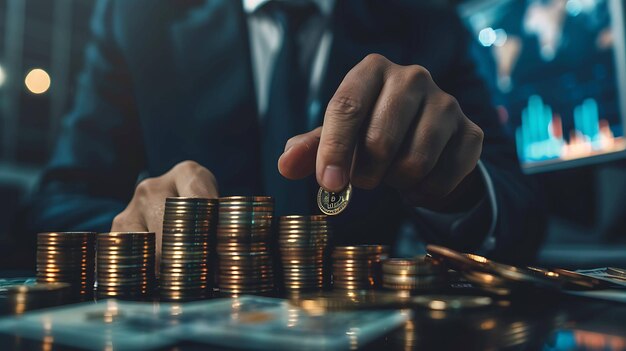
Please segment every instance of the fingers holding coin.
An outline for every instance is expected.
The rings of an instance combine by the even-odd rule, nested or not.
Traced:
[[[482,130],[465,116],[455,98],[444,92],[436,85],[428,71],[419,65],[403,66],[393,63],[382,56],[373,54],[366,57],[347,74],[329,103],[325,114],[323,127],[290,139],[279,161],[279,170],[286,178],[297,179],[305,177],[315,171],[318,182],[330,199],[333,192],[336,196],[350,184],[358,188],[372,189],[384,183],[400,191],[410,203],[417,206],[438,207],[475,168],[482,151]]]

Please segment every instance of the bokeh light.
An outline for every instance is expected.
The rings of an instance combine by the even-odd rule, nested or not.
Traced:
[[[494,29],[490,27],[481,30],[479,33],[478,39],[483,46],[488,47],[492,46],[496,41],[497,38],[496,33]]]
[[[493,45],[500,47],[506,43],[508,36],[504,29],[495,29],[488,27],[483,29],[479,32],[478,39],[481,44],[486,47],[490,47]]]
[[[38,68],[32,70],[26,75],[25,80],[25,85],[29,91],[35,94],[42,94],[46,92],[50,87],[51,83],[51,79],[49,75],[45,70]]]
[[[3,67],[0,64],[0,87],[1,87],[5,84],[6,80],[6,73]]]

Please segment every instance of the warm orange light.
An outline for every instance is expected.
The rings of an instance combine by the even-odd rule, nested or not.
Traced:
[[[51,83],[51,79],[48,73],[42,69],[37,68],[32,70],[26,75],[25,80],[25,85],[29,91],[35,94],[42,94],[46,92],[50,87]]]

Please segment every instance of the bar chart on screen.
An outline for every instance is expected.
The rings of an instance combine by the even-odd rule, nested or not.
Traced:
[[[585,99],[570,112],[573,117],[574,128],[566,132],[563,127],[563,121],[561,115],[553,110],[551,106],[545,103],[539,95],[533,95],[529,97],[527,107],[522,111],[521,124],[516,131],[516,140],[518,156],[523,163],[551,162],[569,160],[622,151],[626,149],[626,139],[621,136],[615,136],[612,127],[606,119],[602,119],[599,113],[598,103],[592,98]],[[613,127],[618,130],[619,126]]]

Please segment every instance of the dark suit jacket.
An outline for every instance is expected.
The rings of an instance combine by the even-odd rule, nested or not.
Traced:
[[[93,20],[93,39],[86,52],[86,64],[79,85],[74,108],[65,120],[57,149],[28,212],[28,231],[89,229],[107,232],[115,214],[120,212],[131,198],[138,175],[158,176],[179,162],[188,159],[197,161],[216,174],[221,195],[247,195],[264,193],[260,181],[259,128],[245,15],[240,0],[103,0],[98,3]],[[514,147],[498,121],[485,86],[478,76],[469,54],[470,39],[461,22],[452,11],[415,5],[415,1],[338,0],[332,20],[333,40],[327,71],[322,84],[320,100],[324,107],[346,73],[368,53],[380,53],[399,65],[419,64],[429,69],[438,86],[458,99],[465,113],[483,129],[486,135],[482,158],[495,185],[498,207],[496,251],[509,260],[527,258],[536,250],[542,235],[542,221],[533,193],[519,170]],[[419,224],[425,240],[473,251],[482,243],[491,221],[489,203],[466,225],[447,231],[431,227],[402,202],[396,192],[382,187],[376,191],[356,191],[348,212],[336,219],[335,240],[339,242],[391,242],[402,220],[409,218]]]

